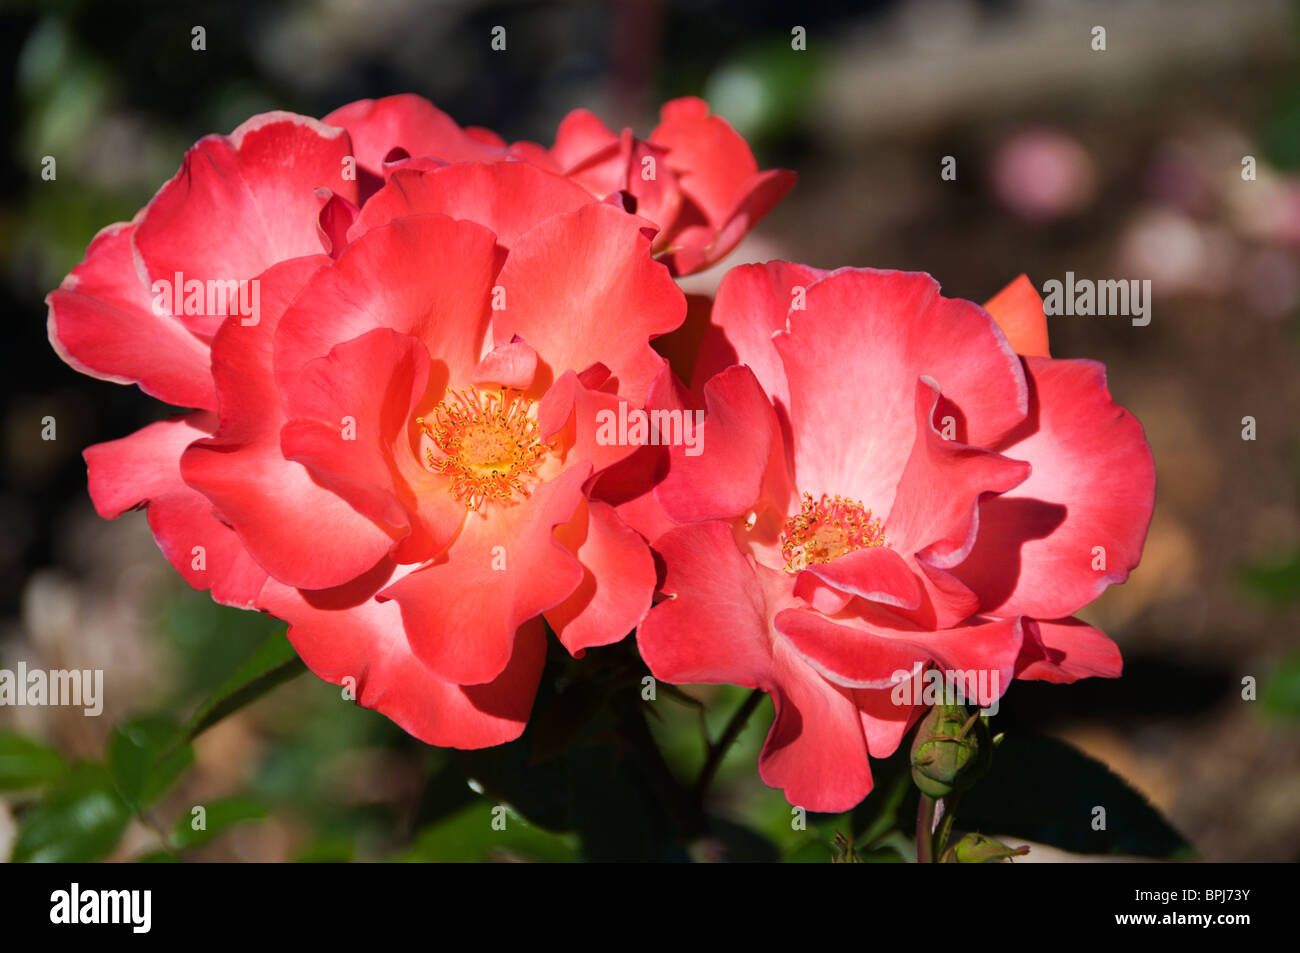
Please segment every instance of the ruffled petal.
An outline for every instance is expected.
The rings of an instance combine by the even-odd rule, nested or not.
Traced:
[[[382,177],[384,161],[394,149],[400,149],[410,156],[438,158],[447,162],[494,162],[507,157],[508,153],[498,144],[484,141],[483,136],[463,129],[453,120],[427,100],[415,94],[400,94],[387,97],[354,101],[330,113],[322,119],[325,124],[345,128],[351,138],[357,162],[363,169],[375,176]]]
[[[61,358],[74,369],[99,379],[122,383],[136,383],[149,395],[178,406],[215,410],[217,405],[210,369],[209,347],[172,316],[168,306],[155,311],[152,296],[135,271],[131,246],[132,224],[120,223],[101,230],[90,245],[83,260],[47,298],[49,341]]]
[[[902,705],[895,703],[891,691],[855,689],[852,696],[860,711],[862,726],[870,756],[874,758],[886,758],[895,752],[910,728],[926,709],[920,705]],[[919,685],[920,672],[916,676]]]
[[[762,503],[784,512],[790,494],[785,472],[784,449],[775,412],[751,370],[744,366],[728,368],[704,386],[706,409],[703,426],[699,427],[694,446],[670,445],[668,469],[655,491],[661,505],[672,519],[683,522],[736,518]]]
[[[761,264],[740,265],[728,271],[718,288],[710,319],[710,325],[703,337],[692,383],[697,388],[719,371],[734,364],[748,365],[784,420],[788,418],[789,398],[785,367],[772,339],[774,334],[787,329],[787,316],[793,305],[806,306],[806,289],[829,272],[799,264],[774,261]]]
[[[209,590],[217,602],[242,608],[250,608],[268,575],[253,561],[230,528],[214,517],[210,501],[182,481],[179,464],[182,452],[192,442],[208,435],[217,422],[212,414],[199,412],[150,425],[125,438],[93,446],[85,451],[90,495],[100,516],[113,520],[128,510],[145,507],[153,534],[164,555],[194,589]]]
[[[555,528],[571,519],[582,498],[582,484],[589,474],[589,467],[570,467],[552,482],[537,486],[529,497],[511,506],[489,505],[485,510],[470,515],[454,544],[435,562],[384,588],[379,597],[396,601],[413,651],[438,677],[464,685],[482,684],[496,679],[510,659],[515,631],[526,621],[566,600],[583,581],[583,566],[556,537]]]
[[[570,521],[557,529],[556,536],[577,558],[583,569],[583,578],[577,589],[561,603],[546,611],[545,616],[560,640],[573,655],[580,656],[586,648],[613,643],[622,639],[640,623],[649,609],[656,584],[656,571],[650,551],[644,540],[621,520],[609,504],[591,501],[581,503]]]
[[[316,190],[324,189],[356,203],[356,182],[346,178],[350,142],[346,133],[303,116],[280,112],[258,115],[239,126],[230,136],[206,136],[188,151],[178,174],[163,186],[141,214],[132,237],[147,282],[168,281],[235,282],[254,278],[278,262],[323,251],[318,225],[323,203]],[[177,315],[178,319],[195,332],[210,338],[234,306],[220,296],[213,297],[220,310],[210,310],[205,296],[202,313]]]
[[[407,732],[431,745],[467,749],[482,748],[510,742],[521,735],[530,713],[543,668],[546,649],[544,627],[539,619],[524,623],[514,635],[509,662],[497,678],[484,685],[463,686],[437,678],[410,650],[396,603],[376,601],[372,594],[393,574],[393,564],[385,562],[347,587],[319,592],[295,590],[270,580],[261,595],[258,606],[289,623],[288,638],[306,665],[323,680],[346,686],[359,705],[382,712]]]
[[[594,202],[593,197],[578,185],[562,177],[520,162],[489,164],[476,163],[452,165],[425,171],[395,171],[381,190],[366,203],[350,233],[352,240],[373,228],[403,216],[432,213],[477,223],[491,230],[500,246],[509,249],[530,229],[554,215],[572,211]]]
[[[480,225],[431,214],[402,218],[371,230],[352,243],[335,262],[320,271],[285,312],[274,341],[275,376],[281,392],[290,392],[303,368],[312,359],[325,356],[333,346],[383,326],[421,339],[435,363],[431,375],[433,386],[465,386],[479,358],[486,333],[494,275],[497,263],[493,234]]]
[[[1074,618],[1046,621],[1026,619],[1024,644],[1017,666],[1017,677],[1056,683],[1070,683],[1085,677],[1119,678],[1122,673],[1122,658],[1118,646],[1101,631]]]
[[[391,537],[335,494],[318,485],[301,464],[284,459],[280,446],[280,429],[286,421],[281,397],[272,373],[272,341],[286,305],[328,257],[300,258],[275,267],[262,276],[263,315],[259,323],[249,327],[233,321],[222,327],[213,342],[213,371],[221,408],[221,424],[212,438],[197,441],[181,455],[181,471],[186,482],[207,496],[255,560],[273,576],[285,584],[317,589],[341,585],[370,569],[392,545]]]
[[[594,115],[583,108],[569,112],[558,128],[556,143],[549,156],[562,173],[602,201],[619,192],[632,197],[635,206],[630,210],[659,226],[661,232],[670,227],[677,217],[683,199],[676,178],[665,158],[665,151],[661,146],[637,139],[628,128],[620,135],[610,130]]]
[[[954,438],[963,443],[987,447],[1021,421],[1027,412],[1027,389],[1020,363],[987,313],[970,302],[940,297],[937,283],[925,274],[843,268],[808,287],[805,309],[789,312],[790,330],[774,336],[789,382],[796,479],[799,489],[816,497],[824,493],[853,498],[875,512],[889,512],[914,443],[916,431],[915,388],[919,377],[930,376],[955,405]]]
[[[493,315],[493,338],[497,345],[509,342],[517,335],[535,348],[554,380],[568,370],[581,371],[600,361],[614,374],[620,396],[643,400],[663,363],[647,341],[680,325],[685,313],[685,299],[666,269],[649,257],[649,241],[642,232],[644,222],[606,205],[587,205],[575,211],[552,216],[518,239],[497,279],[506,296],[506,307]]]
[[[551,444],[563,457],[566,464],[588,463],[598,473],[630,456],[640,444],[633,442],[629,414],[640,414],[642,410],[614,394],[584,386],[579,375],[567,370],[547,391],[538,406],[538,422],[543,440]]]
[[[782,611],[775,619],[776,628],[787,637],[803,658],[827,678],[843,686],[877,690],[892,687],[904,671],[909,675],[932,661],[946,671],[972,671],[997,672],[1000,687],[1010,686],[1022,643],[1022,627],[1019,619],[997,620],[935,631],[901,627],[878,611],[867,617],[831,620],[812,610],[795,608]],[[980,704],[987,704],[992,699],[979,699]]]
[[[983,612],[1001,616],[1022,614],[1042,619],[1064,618],[1093,600],[1110,584],[1122,582],[1139,560],[1154,505],[1155,467],[1141,425],[1131,413],[1113,402],[1106,385],[1104,366],[1092,361],[1027,358],[1025,362],[1033,392],[1030,417],[999,450],[1009,456],[1029,461],[1033,474],[1015,490],[980,504],[980,532],[968,559],[952,572],[979,595]]]
[[[698,98],[688,97],[667,102],[661,109],[661,121],[649,138],[652,143],[668,148],[666,163],[675,175],[682,195],[681,207],[673,223],[660,238],[663,259],[679,276],[697,271],[721,259],[783,198],[797,180],[794,173],[782,170],[759,172],[753,155],[743,138],[721,117],[709,115],[707,103]]]
[[[811,565],[806,571],[841,591],[882,604],[907,609],[916,609],[920,604],[922,594],[920,583],[908,563],[891,548],[880,546],[854,550],[827,563]]]
[[[759,757],[759,774],[766,785],[782,789],[790,803],[811,811],[837,813],[851,809],[871,791],[872,779],[863,727],[852,692],[828,682],[810,667],[783,639],[773,648],[772,693],[776,714]]]
[[[751,688],[770,685],[771,658],[768,601],[759,574],[767,571],[753,565],[737,549],[729,525],[719,522],[704,522],[673,528],[659,537],[653,546],[665,564],[665,578],[660,588],[668,598],[654,606],[637,631],[638,650],[655,677],[673,683],[729,683]]]
[[[396,448],[410,445],[409,430],[417,404],[424,395],[429,372],[429,355],[421,340],[383,327],[335,346],[327,356],[307,363],[288,399],[287,411],[290,418],[281,431],[281,448],[285,458],[303,464],[318,484],[340,496],[362,515],[397,530],[408,529],[410,522],[391,463]]]
[[[618,145],[618,135],[611,130],[590,110],[579,108],[570,111],[561,121],[557,128],[555,144],[549,152],[556,166],[566,174],[606,152],[612,152]]]
[[[491,385],[527,390],[531,385],[535,376],[538,362],[536,351],[524,341],[514,341],[494,348],[479,362],[472,375],[472,381],[476,386]]]
[[[915,404],[916,422],[914,447],[902,474],[894,502],[883,527],[890,545],[909,555],[917,555],[932,567],[947,569],[962,561],[973,546],[978,525],[977,505],[984,496],[1005,492],[1026,481],[1031,469],[1028,463],[942,437],[933,425],[933,416],[941,395],[931,381],[917,381]]]

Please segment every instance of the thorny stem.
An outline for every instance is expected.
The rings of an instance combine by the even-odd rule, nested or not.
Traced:
[[[765,693],[756,687],[732,716],[717,743],[710,745],[707,759],[695,786],[695,795],[697,803],[702,803],[726,753],[743,729],[746,723],[763,699]]]

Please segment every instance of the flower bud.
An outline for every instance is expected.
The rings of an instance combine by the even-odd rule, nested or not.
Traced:
[[[911,751],[912,779],[922,792],[933,797],[946,797],[960,786],[967,786],[971,778],[962,778],[980,759],[981,747],[987,748],[986,732],[977,714],[968,716],[966,708],[960,705],[935,705],[921,722],[914,738]]]
[[[1010,848],[993,838],[977,833],[968,833],[961,840],[944,852],[940,862],[947,863],[978,863],[997,862],[1028,854],[1030,849],[1027,845],[1014,849]]]

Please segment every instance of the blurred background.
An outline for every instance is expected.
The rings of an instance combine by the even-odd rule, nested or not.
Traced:
[[[115,723],[155,711],[185,717],[276,625],[262,616],[222,608],[184,586],[155,548],[142,513],[105,523],[92,512],[80,451],[170,414],[139,391],[81,377],[60,362],[46,342],[44,297],[78,261],[99,227],[131,216],[175,170],[190,143],[268,109],[320,116],[353,99],[416,91],[461,122],[550,146],[558,120],[579,105],[647,135],[663,99],[701,94],[748,138],[763,166],[797,169],[801,182],[726,263],[683,284],[709,293],[729,265],[770,259],[930,271],[949,295],[984,301],[1015,276],[1151,279],[1154,301],[1149,327],[1110,317],[1051,317],[1052,355],[1105,361],[1113,394],[1143,421],[1158,464],[1157,506],[1141,568],[1082,615],[1118,641],[1127,662],[1123,679],[1064,687],[1016,683],[997,722],[1010,736],[1031,727],[1078,745],[1151,800],[1204,859],[1300,860],[1300,168],[1300,16],[1284,0],[1108,2],[933,0],[831,4],[712,0],[610,4],[330,0],[142,3],[49,1],[3,4],[5,143],[0,152],[0,302],[10,330],[2,355],[4,469],[0,491],[0,667],[106,669],[106,708],[99,719],[61,708],[0,707],[0,728],[49,760],[50,791],[0,790],[0,856],[234,859],[531,859],[752,856],[827,860],[838,818],[793,831],[783,796],[760,785],[754,760],[772,712],[766,701],[722,766],[710,810],[744,826],[681,843],[656,811],[633,812],[621,747],[583,734],[577,758],[547,759],[539,731],[570,739],[565,717],[548,714],[528,749],[479,758],[429,749],[307,674],[221,722],[195,742],[192,766],[146,816],[109,818],[66,779],[102,759]],[[490,832],[493,778],[508,786],[513,759],[563,774],[563,817],[535,804],[507,838]],[[671,775],[690,779],[704,760],[698,711],[662,694],[647,719]],[[744,693],[692,689],[714,739]],[[196,804],[219,805],[210,836],[162,844]],[[554,659],[539,706],[582,714],[582,699],[562,703],[567,667]],[[594,663],[618,673],[635,661],[611,651]],[[507,27],[507,51],[489,49],[493,26]],[[44,416],[57,418],[57,440],[40,439]],[[806,51],[791,50],[792,27],[807,29]],[[57,157],[57,180],[40,178],[45,155]],[[191,50],[193,26],[206,28],[206,51]],[[1093,50],[1093,26],[1106,26],[1106,51]],[[1256,418],[1256,440],[1242,440],[1243,416]],[[955,181],[940,178],[943,157],[956,159]],[[1243,178],[1243,157],[1254,156],[1255,179]],[[1255,700],[1242,699],[1247,676],[1258,684]]]

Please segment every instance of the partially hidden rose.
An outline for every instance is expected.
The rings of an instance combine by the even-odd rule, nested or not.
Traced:
[[[771,694],[777,712],[758,762],[763,780],[809,810],[839,812],[857,804],[872,788],[870,760],[892,754],[920,711],[926,670],[952,674],[971,702],[987,706],[1017,677],[1062,681],[1120,674],[1120,654],[1109,638],[1071,616],[1137,564],[1154,502],[1154,469],[1140,424],[1111,400],[1100,364],[1048,358],[1042,304],[1023,278],[984,307],[945,297],[925,274],[849,269],[829,272],[778,262],[732,269],[719,289],[696,369],[705,416],[701,454],[669,447],[665,475],[652,491],[670,527],[653,541],[665,567],[664,595],[638,631],[639,649],[655,676],[674,683],[731,683]],[[691,397],[665,391],[651,402],[690,403]]]
[[[589,110],[574,110],[559,125],[554,146],[548,149],[530,141],[507,144],[497,133],[479,128],[463,129],[424,98],[408,94],[348,104],[324,118],[327,123],[343,127],[352,135],[363,180],[363,195],[401,168],[426,167],[430,161],[524,161],[571,179],[600,200],[614,202],[659,226],[653,242],[654,253],[676,275],[686,275],[716,263],[793,188],[795,174],[785,170],[760,170],[746,141],[720,116],[710,115],[707,102],[691,96],[664,103],[659,123],[644,140],[627,128],[616,134]]]

